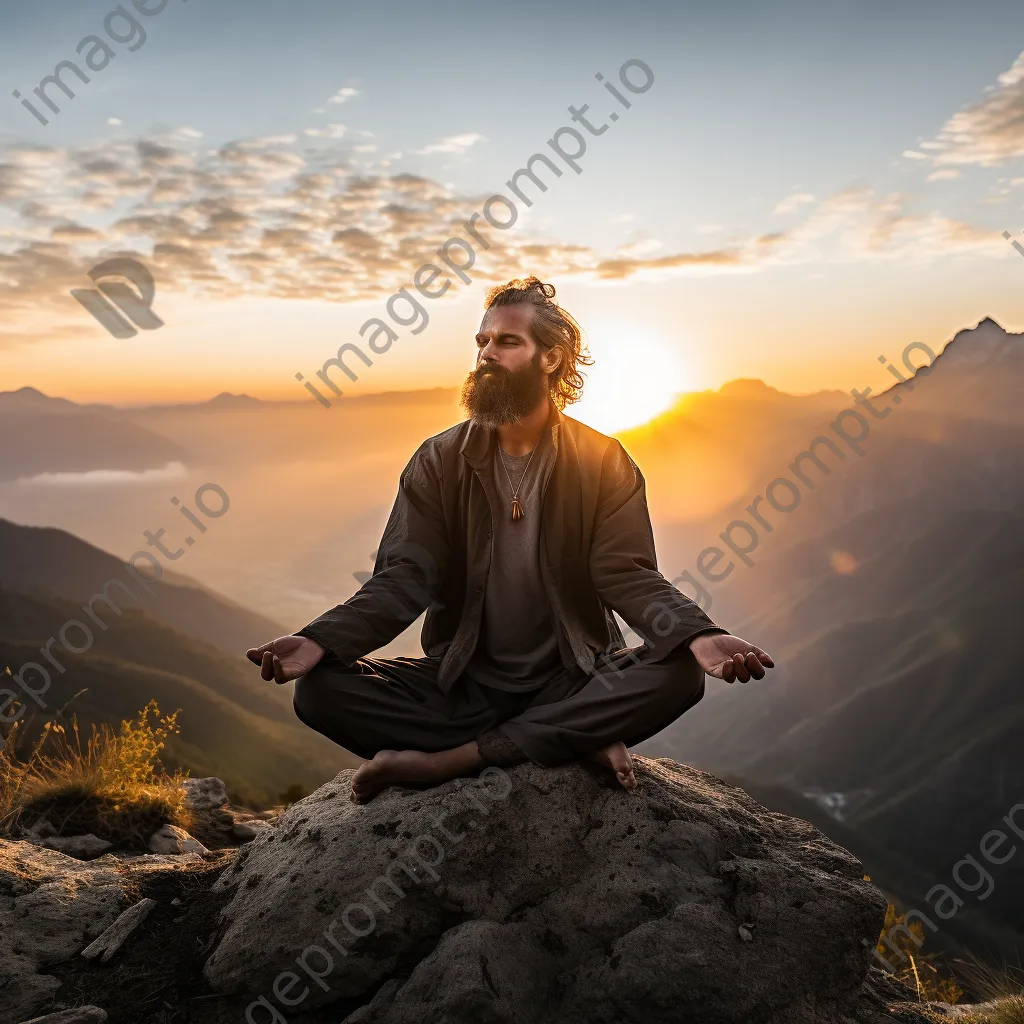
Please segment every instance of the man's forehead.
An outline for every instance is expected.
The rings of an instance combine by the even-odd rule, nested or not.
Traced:
[[[480,325],[480,333],[500,332],[505,333],[515,333],[531,337],[530,330],[532,323],[532,308],[526,303],[518,303],[511,306],[493,308],[485,312]]]

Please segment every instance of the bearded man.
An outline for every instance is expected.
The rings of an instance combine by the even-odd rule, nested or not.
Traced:
[[[661,731],[704,697],[705,673],[729,682],[763,678],[774,662],[765,652],[719,627],[658,571],[643,476],[620,443],[562,413],[582,392],[582,333],[576,321],[554,301],[555,288],[532,277],[491,289],[477,338],[476,367],[465,380],[461,400],[470,417],[422,443],[401,474],[398,494],[380,543],[372,575],[352,597],[291,635],[246,652],[265,680],[296,681],[292,705],[301,721],[366,760],[353,775],[352,800],[366,802],[391,783],[429,784],[529,759],[545,767],[584,758],[609,767],[627,790],[637,785],[628,748]],[[424,613],[421,658],[369,658]],[[645,641],[641,647],[627,648],[614,611]]]

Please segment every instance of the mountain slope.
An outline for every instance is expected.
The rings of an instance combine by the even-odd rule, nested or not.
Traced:
[[[358,760],[298,722],[291,707],[291,688],[261,681],[255,667],[156,623],[139,611],[127,611],[121,619],[111,619],[108,631],[99,634],[91,651],[71,656],[56,645],[50,650],[65,672],[51,671],[52,683],[44,698],[48,710],[37,713],[35,726],[71,699],[67,713],[76,712],[82,725],[132,718],[153,697],[165,713],[181,708],[181,734],[169,742],[164,763],[181,765],[196,775],[215,774],[226,780],[242,804],[274,802],[280,792],[297,782],[309,790]],[[53,632],[53,624],[66,621],[81,611],[70,602],[0,589],[0,665],[9,664],[15,673],[27,661],[40,661],[39,647]],[[36,710],[32,701],[26,701],[29,712]]]
[[[139,598],[137,605],[125,597],[125,607],[140,607],[153,619],[216,647],[236,657],[244,654],[244,650],[289,632],[284,627],[217,594],[182,576],[166,572],[150,594],[126,572],[124,562],[62,530],[21,526],[0,518],[0,586],[15,590],[55,595],[77,603],[86,602],[112,578],[121,579]],[[65,620],[54,621],[48,636],[53,634]]]

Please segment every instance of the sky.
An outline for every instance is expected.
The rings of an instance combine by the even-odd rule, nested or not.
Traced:
[[[430,322],[399,327],[390,346],[355,364],[357,381],[333,374],[344,395],[458,384],[470,367],[486,289],[531,272],[550,282],[585,329],[594,363],[579,411],[605,430],[634,424],[668,406],[675,394],[752,376],[794,393],[883,383],[877,359],[918,340],[938,351],[958,330],[991,315],[1009,330],[1024,330],[1024,260],[1002,233],[1024,242],[1024,7],[1006,2],[653,3],[341,3],[331,0],[136,0],[149,13],[105,0],[57,0],[0,4],[0,239],[0,391],[28,385],[75,400],[130,404],[205,399],[225,390],[270,399],[315,400],[303,387],[345,342],[367,346],[358,331],[400,288],[413,289],[414,275],[496,192],[515,199],[506,182],[534,153],[544,153],[559,175],[538,164],[547,192],[526,181],[513,226],[490,230],[463,282],[452,268],[445,296],[419,300]],[[115,338],[69,293],[93,288],[87,271],[111,257],[137,258],[153,276],[158,327]],[[64,69],[74,99],[49,86],[56,113],[33,92],[65,60],[75,61],[89,82]],[[50,123],[44,125],[12,94],[15,89]],[[595,135],[571,118],[584,106]]]

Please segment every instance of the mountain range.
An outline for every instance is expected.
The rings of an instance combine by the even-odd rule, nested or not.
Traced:
[[[638,750],[681,760],[723,776],[775,809],[805,817],[861,857],[869,874],[904,905],[929,912],[926,894],[937,884],[954,885],[953,870],[1024,796],[1024,709],[1015,639],[1024,593],[1024,407],[1024,338],[985,320],[958,333],[926,371],[872,399],[892,413],[871,422],[863,453],[832,463],[791,513],[770,512],[772,531],[762,530],[752,566],[739,563],[724,583],[705,582],[712,618],[770,651],[778,665],[764,681],[730,685],[711,681],[704,701]],[[235,600],[169,572],[163,597],[125,615],[59,682],[67,696],[89,683],[80,705],[104,721],[130,714],[156,693],[183,710],[180,761],[230,774],[253,800],[296,781],[324,779],[345,757],[295,723],[284,690],[268,689],[240,658],[244,647],[290,631],[357,590],[390,510],[399,473],[420,442],[459,419],[456,388],[357,398],[326,414],[315,404],[262,403],[244,396],[220,396],[209,404],[122,410],[82,406],[23,392],[0,394],[0,424],[42,416],[47,444],[28,457],[17,443],[0,449],[0,479],[67,469],[151,468],[176,459],[225,484],[233,507],[203,573]],[[645,474],[662,573],[670,580],[696,568],[696,557],[763,493],[828,426],[853,398],[838,390],[794,397],[753,380],[687,396],[649,424],[617,435]],[[122,562],[64,532],[0,524],[0,659],[23,662]],[[964,906],[927,939],[930,947],[990,949],[1014,958],[1024,943],[1024,858],[991,868],[994,892],[986,901],[963,891]],[[0,499],[75,521],[75,532],[90,536],[108,528],[100,499],[59,508],[43,496],[34,506],[8,486]],[[417,623],[378,654],[419,655]],[[108,546],[127,551],[147,505],[139,497],[137,520]],[[94,423],[96,447],[74,445]]]

